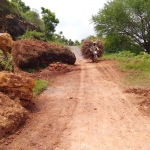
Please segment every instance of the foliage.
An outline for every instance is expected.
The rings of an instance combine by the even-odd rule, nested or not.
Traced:
[[[53,41],[57,43],[64,44],[62,45],[67,45],[68,41],[63,34],[62,30],[61,32],[60,30],[59,34],[54,34],[53,37]]]
[[[92,41],[94,41],[98,39],[98,37],[91,35],[86,38],[87,39],[88,39]],[[83,43],[84,40],[86,39],[82,40]]]
[[[68,45],[70,46],[74,45],[74,43],[70,38],[68,41]]]
[[[53,35],[55,31],[55,28],[59,22],[60,21],[56,18],[55,13],[52,12],[48,9],[43,8],[45,7],[41,7],[42,10],[41,15],[42,13],[42,18],[44,22],[45,28],[45,35],[47,39],[47,40],[51,40]]]
[[[80,45],[80,43],[77,39],[76,41],[75,39],[74,44],[76,46]]]
[[[19,17],[21,16],[21,13],[19,8],[18,5],[14,4],[15,3],[10,2],[7,0],[1,0],[0,5],[0,12],[4,12],[6,14],[13,14]]]
[[[11,54],[7,52],[5,56],[1,50],[0,52],[0,70],[4,70],[12,72],[13,70],[12,60],[13,61]]]
[[[103,58],[112,59],[114,59],[118,61],[119,62],[119,66],[122,71],[126,72],[126,81],[128,84],[146,86],[150,86],[150,68],[149,70],[150,62],[150,55],[147,53],[141,52],[141,53],[137,55],[134,53],[129,52],[131,51],[122,51],[122,52],[110,54],[105,54],[104,53]]]
[[[59,22],[60,21],[56,18],[54,13],[49,10],[42,7],[42,20],[40,17],[39,13],[34,9],[30,10],[30,7],[25,5],[25,3],[20,0],[11,0],[9,1],[5,0],[1,0],[2,2],[0,5],[0,11],[10,14],[10,13],[19,17],[24,18],[29,22],[39,26],[41,30],[41,32],[31,31],[26,31],[26,33],[22,36],[18,37],[18,39],[35,39],[43,41],[51,41],[62,44],[63,45],[67,45],[68,43],[68,39],[64,36],[62,31],[59,32],[61,33],[55,34],[54,35],[55,29],[55,28]],[[74,43],[73,40],[72,43]]]
[[[150,55],[146,53],[142,52],[140,54],[136,55],[135,53],[131,53],[130,51],[122,51],[117,53],[111,54],[105,54],[104,58],[108,58],[115,59],[119,61],[121,65],[121,68],[125,71],[127,69],[131,69],[141,71],[148,71],[150,72],[149,68],[150,62]]]
[[[33,11],[28,11],[24,14],[24,18],[25,17],[27,21],[39,26],[42,31],[44,31],[44,23],[42,19],[40,19],[39,13],[35,10],[31,10]]]
[[[20,0],[11,0],[11,2],[18,4],[18,6],[21,10],[24,14],[25,13],[30,10],[30,7],[25,5],[25,3]]]
[[[142,48],[140,49],[145,49],[149,54],[150,52],[150,26],[149,22],[150,18],[150,10],[149,12],[150,5],[150,1],[146,0],[112,0],[114,1],[107,2],[107,3],[103,9],[99,11],[97,15],[91,17],[94,24],[94,27],[98,35],[105,36],[112,35],[116,34],[120,36],[121,35],[125,36],[132,40],[130,44],[137,44]]]
[[[38,95],[39,94],[48,87],[49,83],[47,81],[43,80],[39,80],[41,79],[37,80],[36,81],[36,85],[33,89],[34,95],[34,97]]]
[[[137,54],[133,53],[129,52],[131,51],[123,51],[119,52],[115,55],[119,57],[129,58],[133,57]]]
[[[29,39],[34,39],[42,41],[46,41],[46,39],[45,34],[41,32],[37,32],[36,30],[30,31],[27,30],[24,35],[23,35],[17,38],[20,39],[24,40]]]
[[[109,35],[104,38],[103,39],[105,47],[105,52],[110,53],[115,53],[121,51],[125,51],[123,50],[128,49],[132,52],[139,54],[142,49],[138,46],[140,45],[134,44],[130,41],[132,41],[128,36],[115,34],[113,35]]]

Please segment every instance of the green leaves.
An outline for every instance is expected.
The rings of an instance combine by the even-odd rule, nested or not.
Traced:
[[[42,80],[38,79],[40,80],[36,80],[36,86],[33,88],[34,96],[35,97],[47,88],[49,84],[48,81]]]
[[[20,0],[11,0],[12,2],[18,4],[18,5],[22,11],[24,13],[25,13],[30,10],[30,7],[25,5],[25,3]]]
[[[0,49],[0,70],[4,70],[12,72],[13,70],[12,60],[13,61],[11,54],[7,52],[5,55],[4,55],[2,51]]]
[[[43,8],[45,7],[41,7],[42,10],[41,15],[42,13],[42,18],[44,22],[45,28],[45,34],[48,40],[51,40],[54,32],[55,32],[55,28],[59,22],[59,20],[55,17],[55,13],[52,12],[48,9]]]
[[[100,10],[97,15],[93,16],[92,15],[93,24],[94,22],[94,27],[98,35],[104,36],[117,34],[119,35],[123,35],[127,36],[132,39],[132,44],[136,44],[135,43],[139,45],[149,53],[150,53],[150,21],[149,23],[150,17],[150,2],[147,0],[114,0],[110,2],[109,2],[105,5],[104,9]]]
[[[26,19],[26,20],[34,24],[39,26],[42,31],[44,31],[44,23],[42,19],[40,17],[37,11],[35,10],[31,10],[33,11],[27,11],[24,15]]]

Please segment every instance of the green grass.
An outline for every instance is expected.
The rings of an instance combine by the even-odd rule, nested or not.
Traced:
[[[42,80],[38,79],[40,80],[36,80],[36,86],[33,88],[34,96],[35,97],[43,91],[48,87],[49,83],[48,81]]]
[[[113,60],[113,59],[116,60],[117,58],[116,53],[104,53],[102,57],[103,58]]]
[[[103,58],[107,59],[116,60],[118,61],[120,69],[126,73],[125,83],[131,86],[150,87],[150,55],[146,53],[141,53],[138,55],[133,54],[135,53],[131,53],[128,51],[124,51],[116,54],[104,54]]]

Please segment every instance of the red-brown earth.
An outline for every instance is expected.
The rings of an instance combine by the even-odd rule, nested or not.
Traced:
[[[146,150],[150,149],[150,124],[149,111],[150,109],[149,90],[145,89],[139,89],[129,88],[124,85],[122,81],[125,75],[124,73],[119,70],[117,62],[109,60],[100,59],[99,63],[93,63],[89,60],[82,60],[82,58],[79,54],[79,49],[76,47],[72,47],[72,51],[76,53],[77,60],[74,66],[68,68],[70,69],[63,72],[56,70],[53,72],[48,68],[40,72],[31,74],[34,78],[40,78],[53,81],[50,86],[34,100],[34,105],[30,109],[30,116],[26,123],[16,133],[1,140],[0,146],[0,150]],[[30,73],[26,73],[27,76]]]

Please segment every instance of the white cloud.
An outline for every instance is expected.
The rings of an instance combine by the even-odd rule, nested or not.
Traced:
[[[31,8],[37,9],[39,12],[40,14],[41,10],[41,7],[47,8],[56,14],[56,18],[58,18],[60,23],[57,25],[56,29],[56,33],[62,31],[64,36],[69,39],[75,40],[79,40],[79,41],[85,38],[90,35],[94,35],[94,27],[91,23],[90,20],[92,16],[92,15],[96,15],[98,13],[99,9],[103,8],[105,2],[106,4],[107,0],[85,0],[87,1],[81,0],[43,0],[39,1],[35,0],[22,0],[25,4]]]

